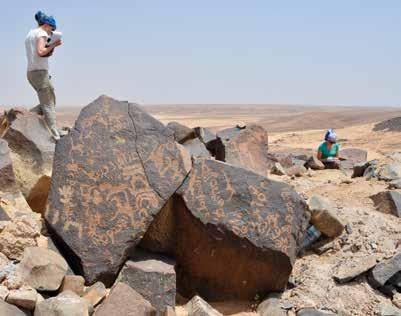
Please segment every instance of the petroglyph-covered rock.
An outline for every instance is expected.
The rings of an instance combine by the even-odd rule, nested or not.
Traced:
[[[267,131],[262,127],[258,125],[252,124],[243,129],[237,128],[238,127],[223,130],[217,133],[218,140],[215,152],[217,161],[218,160],[224,161],[230,164],[237,165],[251,170],[264,176],[266,176],[269,169],[268,148],[268,138]]]
[[[367,160],[367,151],[361,149],[355,148],[348,148],[340,151],[340,156],[346,160],[341,161],[341,167],[345,169],[353,169],[354,165],[359,163],[366,162]]]
[[[307,225],[305,203],[290,186],[284,183],[273,181],[245,169],[214,160],[199,159],[194,161],[193,169],[181,188],[177,191],[172,208],[165,208],[159,215],[161,221],[168,223],[168,216],[163,212],[174,212],[174,238],[168,237],[168,230],[152,229],[159,226],[159,218],[155,220],[145,237],[147,247],[174,254],[177,262],[177,286],[180,293],[188,297],[198,293],[209,300],[216,300],[234,298],[254,298],[256,294],[263,294],[269,291],[277,291],[285,288],[294,263],[299,244]],[[163,236],[168,242],[159,241]],[[152,239],[156,245],[151,245]]]
[[[148,228],[154,217],[181,184],[191,168],[190,156],[183,147],[175,142],[172,131],[134,104],[117,101],[103,95],[82,110],[74,128],[69,134],[57,142],[48,209],[45,214],[50,231],[68,253],[73,265],[85,278],[90,283],[99,280],[108,285],[113,282],[119,269],[125,260],[127,251],[138,243]]]
[[[0,139],[0,191],[5,192],[14,192],[18,190],[14,173],[10,154],[10,150],[8,144],[4,139]]]
[[[169,122],[166,127],[172,130],[174,134],[175,140],[181,144],[182,144],[187,141],[196,137],[194,130],[188,127],[177,122]]]

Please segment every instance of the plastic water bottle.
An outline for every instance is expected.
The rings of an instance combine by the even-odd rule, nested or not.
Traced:
[[[321,235],[321,232],[313,225],[309,227],[306,233],[306,235],[302,243],[302,249],[308,248],[311,244],[315,242]]]

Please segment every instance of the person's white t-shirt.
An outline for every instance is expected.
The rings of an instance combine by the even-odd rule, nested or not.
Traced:
[[[40,37],[46,37],[46,41],[49,36],[48,36],[47,32],[40,28],[37,28],[30,30],[26,38],[25,43],[26,53],[28,64],[28,71],[37,70],[49,70],[48,57],[39,57],[37,50],[37,42]]]

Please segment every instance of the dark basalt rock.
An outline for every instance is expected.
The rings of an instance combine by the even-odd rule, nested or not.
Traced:
[[[218,161],[206,159],[197,159],[189,176],[177,192],[171,205],[163,210],[152,224],[145,236],[142,245],[149,249],[174,255],[177,263],[177,288],[180,294],[189,298],[198,293],[208,300],[217,300],[237,298],[249,299],[258,294],[262,295],[268,292],[283,290],[287,283],[299,246],[307,226],[306,204],[290,186],[281,182],[272,181],[253,172]],[[161,223],[170,223],[174,229],[161,229]]]
[[[175,142],[172,131],[144,111],[137,105],[126,102],[120,102],[106,96],[102,96],[83,109],[70,133],[57,142],[51,187],[49,195],[49,206],[44,215],[50,232],[71,261],[72,268],[83,275],[87,283],[91,284],[100,280],[108,286],[112,284],[127,255],[128,250],[138,244],[153,219],[172,195],[182,183],[191,167],[190,156],[183,147]]]
[[[217,160],[223,161],[233,165],[236,165],[253,171],[264,176],[266,176],[269,169],[268,148],[268,135],[266,130],[262,127],[255,124],[254,124],[241,128],[236,127],[223,130],[217,133],[218,142],[216,144],[215,156]]]
[[[191,156],[198,158],[211,158],[211,155],[204,144],[197,138],[184,142],[183,146],[187,149]]]
[[[8,144],[4,139],[0,139],[0,192],[13,192],[18,191],[18,189],[14,172]]]
[[[182,144],[187,141],[196,137],[194,130],[188,127],[177,122],[171,122],[167,124],[167,128],[171,129],[174,133],[174,137],[176,141]]]
[[[346,160],[344,160],[340,162],[342,168],[345,169],[351,170],[353,169],[355,164],[357,164],[368,161],[367,160],[367,151],[355,148],[348,148],[340,151],[340,157]]]

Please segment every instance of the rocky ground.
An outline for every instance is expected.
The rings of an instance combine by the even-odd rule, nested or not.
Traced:
[[[231,130],[220,134],[221,139],[226,139],[224,155],[226,161],[234,165],[240,165],[246,160],[247,167],[259,174],[264,171],[263,164],[270,179],[289,184],[309,205],[312,215],[311,222],[323,232],[322,236],[307,249],[303,249],[295,262],[287,287],[283,292],[270,294],[267,298],[255,296],[252,300],[231,300],[207,303],[201,299],[195,298],[190,302],[177,293],[175,310],[166,310],[164,315],[244,315],[401,315],[400,281],[389,282],[386,273],[394,275],[401,270],[401,261],[395,256],[401,252],[401,204],[395,206],[387,201],[387,196],[380,196],[379,203],[371,197],[379,193],[388,191],[401,193],[401,184],[397,185],[397,179],[401,179],[401,143],[399,131],[374,131],[374,123],[337,129],[342,148],[358,148],[366,151],[368,161],[375,159],[374,176],[351,177],[352,170],[314,170],[297,167],[295,171],[281,159],[283,174],[271,173],[271,157],[265,157],[263,147],[254,145],[254,139],[266,144],[263,131],[249,124],[245,131],[247,142],[240,141],[239,145],[230,149]],[[146,273],[150,263],[126,263],[111,292],[100,281],[91,286],[84,286],[84,278],[74,275],[65,259],[66,253],[61,253],[54,244],[41,216],[46,208],[39,193],[50,190],[46,178],[51,174],[45,153],[54,151],[54,146],[35,145],[25,152],[18,147],[19,133],[26,133],[14,126],[6,138],[11,149],[9,153],[3,143],[1,171],[2,186],[0,233],[0,296],[7,304],[0,300],[0,315],[60,315],[85,315],[93,313],[97,315],[109,315],[128,302],[136,302],[131,312],[135,315],[153,315],[160,299],[153,299],[152,288],[138,294],[143,284],[154,284],[156,278]],[[299,165],[303,154],[310,155],[320,143],[324,130],[312,130],[299,132],[271,133],[269,137],[269,154],[296,154],[298,158],[291,157],[291,164]],[[184,133],[180,140],[193,156],[211,157],[209,151],[202,147],[202,135],[195,133],[187,139],[188,133]],[[158,271],[156,277],[163,275],[165,284],[175,284],[175,273],[170,264],[151,263],[152,271]],[[328,207],[319,206],[316,213],[330,218],[313,218],[314,210],[310,200],[313,196],[328,202]],[[188,200],[192,189],[181,194]],[[25,146],[38,142],[38,138],[29,140]],[[11,164],[14,169],[13,174],[5,167]],[[201,141],[198,145],[192,138],[197,136]],[[386,281],[379,286],[380,277]],[[331,229],[339,226],[337,232]],[[393,167],[388,173],[387,166]]]

